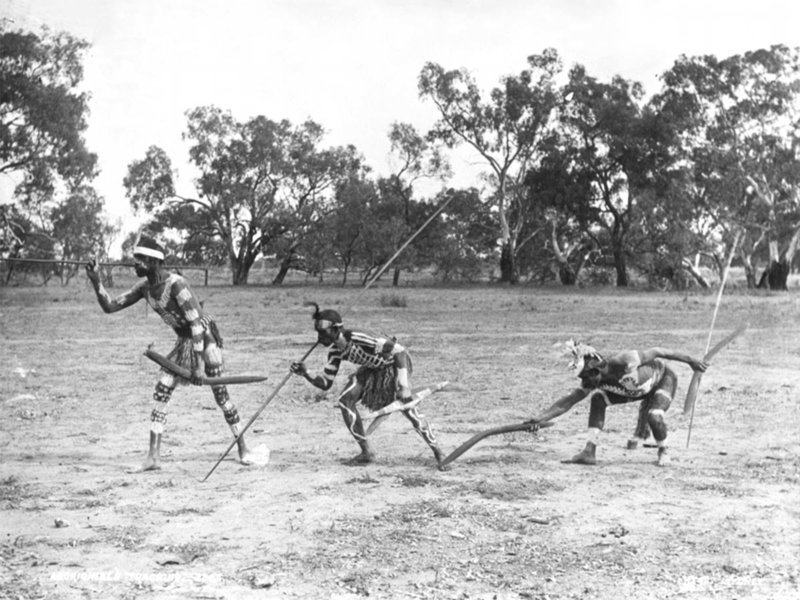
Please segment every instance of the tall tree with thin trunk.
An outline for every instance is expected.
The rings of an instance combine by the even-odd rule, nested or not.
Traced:
[[[604,234],[598,245],[609,255],[616,274],[616,286],[624,287],[629,284],[628,264],[632,247],[632,237],[641,232],[635,227],[642,214],[639,204],[651,184],[650,175],[654,168],[653,128],[657,125],[657,118],[645,106],[643,101],[644,91],[641,84],[616,76],[608,83],[600,81],[588,74],[583,66],[577,65],[571,69],[565,93],[569,101],[560,115],[563,141],[583,177],[589,177],[591,194],[582,200],[587,204],[583,212],[593,214],[592,222],[587,222],[590,228],[598,227]]]
[[[421,223],[413,223],[411,206],[414,194],[414,185],[423,180],[435,180],[446,181],[452,174],[451,167],[441,148],[423,136],[411,125],[406,123],[394,122],[390,127],[389,136],[391,151],[392,174],[381,183],[384,193],[393,196],[398,200],[405,225],[406,234],[410,235]],[[402,269],[414,262],[413,249],[410,249],[396,261],[392,284],[397,287]]]
[[[748,286],[757,286],[756,261],[760,258],[766,261],[768,274],[762,283],[776,289],[785,289],[790,263],[796,249],[800,221],[800,49],[775,44],[774,46],[720,59],[711,55],[690,57],[682,56],[662,77],[665,87],[657,99],[663,111],[670,112],[681,129],[682,155],[691,175],[694,196],[703,208],[705,219],[716,224],[718,238],[732,240],[736,231],[742,231],[739,258],[745,268]]]
[[[493,188],[492,201],[497,212],[500,230],[500,281],[516,284],[520,278],[516,258],[521,232],[524,226],[524,210],[516,211],[517,219],[513,221],[509,218],[513,204],[523,202],[525,194],[523,180],[527,171],[537,159],[540,144],[550,127],[558,99],[555,80],[562,67],[556,50],[547,49],[540,55],[528,56],[528,67],[518,75],[504,77],[499,86],[490,91],[488,98],[483,97],[473,77],[464,69],[448,71],[436,63],[427,63],[418,77],[419,96],[433,102],[441,116],[431,133],[431,137],[442,140],[452,147],[464,143],[476,151],[490,169]]]

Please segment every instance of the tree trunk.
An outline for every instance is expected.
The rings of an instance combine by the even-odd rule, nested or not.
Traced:
[[[766,288],[771,290],[784,291],[788,291],[788,277],[790,270],[790,266],[784,259],[771,261],[769,265],[764,271],[757,286],[759,288]]]
[[[232,283],[234,286],[247,285],[249,273],[249,269],[244,261],[238,260],[231,260],[232,274]]]
[[[277,273],[272,282],[272,285],[281,285],[284,281],[285,277],[289,270],[291,263],[292,254],[288,253],[281,262],[278,273]]]
[[[569,286],[574,286],[577,282],[577,276],[574,270],[569,263],[563,263],[559,265],[559,278],[562,285]]]
[[[568,254],[562,250],[557,237],[555,219],[552,223],[551,243],[556,260],[559,266],[559,278],[562,285],[569,285],[574,286],[577,282],[577,273],[570,264],[568,258]]]
[[[764,271],[757,285],[758,288],[767,288],[771,290],[788,291],[788,277],[790,270],[790,265],[785,256],[780,255],[777,242],[773,241],[769,243],[770,255],[770,262]]]
[[[614,265],[616,274],[617,287],[627,287],[629,283],[624,252],[624,250],[620,248],[615,248],[613,252]]]
[[[753,289],[757,287],[756,279],[754,271],[751,264],[745,264],[744,267],[745,271],[746,283],[748,289]]]
[[[742,244],[739,251],[739,256],[742,261],[745,272],[747,287],[749,289],[753,289],[757,287],[756,278],[756,271],[753,265],[753,257],[757,249],[766,235],[763,231],[754,243],[747,244],[747,237]],[[721,264],[719,273],[722,274]]]
[[[771,290],[788,291],[788,278],[791,271],[791,267],[800,237],[800,229],[798,229],[793,236],[786,249],[782,255],[779,251],[778,243],[774,241],[769,243],[770,255],[770,263],[763,273],[757,286],[759,288],[767,288]]]
[[[400,274],[401,270],[400,267],[395,267],[393,275],[392,286],[394,287],[398,287],[399,283]]]
[[[519,279],[516,262],[513,250],[509,241],[504,241],[501,248],[500,267],[500,281],[504,283],[514,284],[518,283]]]
[[[248,252],[246,247],[243,244],[239,249],[239,253],[235,252],[231,244],[227,243],[229,261],[232,273],[232,283],[234,286],[247,285],[250,270],[255,261],[255,254]]]
[[[686,271],[690,273],[696,282],[704,289],[710,289],[710,284],[698,269],[697,265],[692,263],[688,260],[684,258],[681,265]]]

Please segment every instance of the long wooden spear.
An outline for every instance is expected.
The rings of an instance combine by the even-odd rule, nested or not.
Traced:
[[[51,264],[55,263],[63,265],[80,265],[85,266],[88,261],[86,260],[62,259],[41,259],[25,258],[10,257],[2,259],[11,262],[18,262],[40,264]],[[134,263],[127,263],[97,262],[98,266],[125,267],[134,267]]]
[[[406,241],[365,285],[346,310],[340,314],[344,316],[358,301],[371,286],[386,270],[401,253],[444,209],[455,196],[450,195],[439,207]],[[203,479],[202,483],[206,481],[237,443],[241,437],[292,376],[290,370],[263,403],[226,449]],[[299,361],[303,363],[319,343],[316,341],[303,356]]]
[[[741,230],[736,233],[721,280],[717,297],[714,309],[705,351],[704,360],[710,359],[713,354],[709,350],[715,323],[734,254],[738,245],[741,234]],[[690,411],[691,413],[688,429],[686,447],[689,447],[696,403],[696,397],[702,377],[702,372],[695,371],[692,378],[684,405],[684,414]],[[740,328],[741,331],[737,330],[731,338],[718,344],[714,352],[721,350],[722,347],[744,330],[744,328]]]

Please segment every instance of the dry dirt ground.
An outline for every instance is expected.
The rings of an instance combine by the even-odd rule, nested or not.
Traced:
[[[595,468],[560,463],[583,447],[588,408],[584,402],[537,435],[518,433],[486,439],[442,472],[436,470],[429,450],[400,415],[393,415],[372,436],[378,462],[363,468],[341,464],[357,451],[333,402],[351,368],[347,367],[327,395],[292,376],[250,428],[249,443],[272,450],[268,466],[244,468],[229,456],[205,482],[201,481],[231,440],[208,388],[180,387],[171,401],[160,472],[130,473],[145,457],[152,390],[158,368],[141,354],[150,345],[165,354],[174,342],[170,331],[143,304],[114,315],[102,314],[83,278],[67,286],[0,288],[0,333],[2,337],[0,456],[0,594],[10,598],[204,598],[301,598],[776,599],[798,598],[800,553],[800,297],[796,289],[782,294],[726,293],[715,325],[714,342],[745,321],[749,330],[717,356],[702,381],[688,449],[689,418],[681,413],[691,369],[676,363],[680,389],[669,413],[673,462],[667,469],[654,466],[655,449],[624,449],[636,419],[636,405],[610,408]],[[526,419],[572,388],[576,380],[553,345],[575,335],[605,351],[661,345],[703,355],[716,293],[658,293],[486,286],[463,288],[372,288],[350,307],[359,290],[330,287],[196,287],[225,337],[228,373],[265,373],[268,382],[229,388],[245,421],[256,412],[314,340],[306,299],[347,311],[346,323],[398,336],[415,358],[414,385],[450,380],[450,389],[425,400],[423,407],[447,453],[480,430]],[[307,362],[313,373],[322,368],[324,352],[316,349]]]

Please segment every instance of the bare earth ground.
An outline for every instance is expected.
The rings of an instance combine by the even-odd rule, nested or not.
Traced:
[[[800,299],[797,292],[749,295],[736,290],[723,298],[713,341],[747,321],[749,330],[720,354],[702,380],[689,448],[683,402],[692,371],[678,363],[679,391],[669,416],[673,465],[658,469],[654,449],[624,450],[636,418],[637,405],[610,408],[596,468],[560,464],[583,447],[588,407],[583,403],[538,435],[514,434],[487,439],[439,473],[428,450],[400,415],[393,416],[372,435],[378,463],[361,469],[340,463],[358,451],[333,404],[349,366],[326,396],[292,377],[250,429],[249,444],[272,450],[268,466],[244,468],[230,455],[205,483],[200,482],[231,440],[208,388],[181,387],[173,397],[164,443],[164,468],[157,472],[130,474],[145,456],[151,395],[158,368],[141,354],[149,344],[166,354],[174,338],[153,312],[140,305],[109,317],[101,312],[83,279],[66,287],[0,288],[0,331],[2,338],[0,457],[0,593],[10,598],[482,598],[577,599],[610,598],[798,598],[800,553]],[[422,404],[447,453],[480,430],[526,419],[570,389],[576,381],[552,345],[575,335],[606,351],[661,345],[703,355],[716,295],[577,290],[477,287],[371,289],[347,315],[346,323],[397,335],[415,357],[414,385],[450,380],[451,387]],[[358,289],[198,286],[225,339],[228,373],[266,373],[268,382],[229,388],[245,422],[314,341],[306,299],[347,310]],[[325,353],[317,349],[307,363],[313,373],[322,368]],[[381,307],[387,294],[406,300],[406,308]]]

